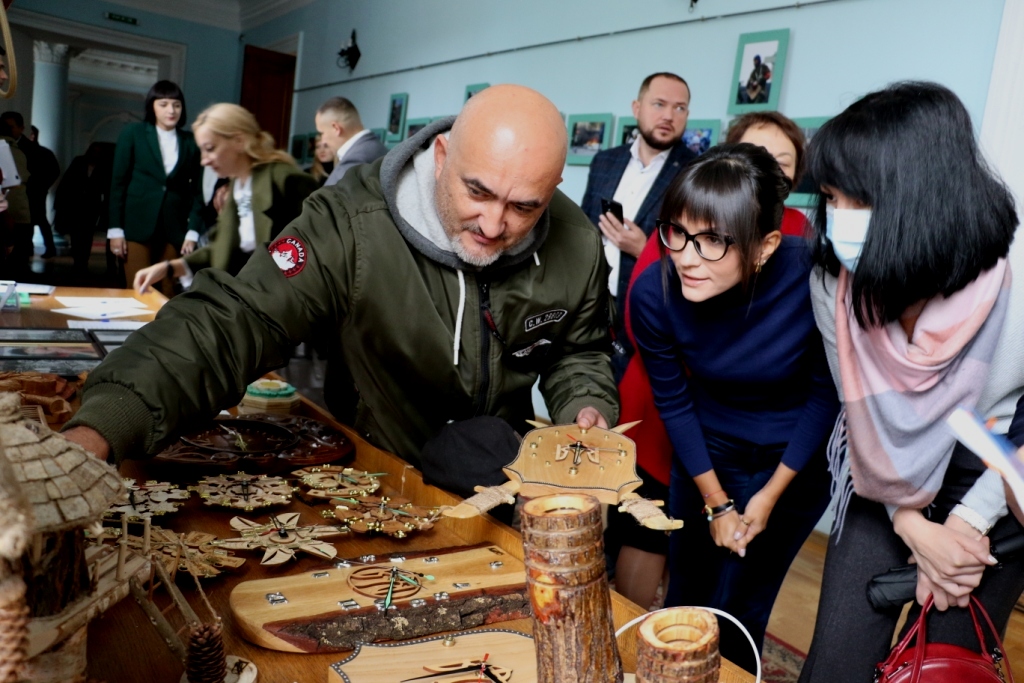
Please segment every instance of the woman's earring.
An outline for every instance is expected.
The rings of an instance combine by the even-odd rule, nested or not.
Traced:
[[[764,262],[760,260],[756,263],[755,272],[757,274],[761,273],[762,267]]]

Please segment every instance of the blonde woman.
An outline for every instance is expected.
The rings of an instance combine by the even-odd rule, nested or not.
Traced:
[[[336,158],[334,153],[328,144],[324,141],[322,135],[316,136],[315,151],[315,156],[310,171],[311,174],[318,182],[322,186],[330,175],[334,167]]]
[[[319,186],[312,177],[301,171],[288,153],[275,148],[273,137],[260,129],[254,115],[235,104],[220,103],[212,106],[201,113],[191,126],[201,153],[201,164],[211,168],[220,177],[231,178],[230,190],[208,245],[184,257],[163,262],[139,271],[134,280],[134,288],[141,293],[170,275],[180,278],[207,267],[219,268],[233,275],[238,273],[258,246],[271,240],[292,220],[300,214],[303,200]]]

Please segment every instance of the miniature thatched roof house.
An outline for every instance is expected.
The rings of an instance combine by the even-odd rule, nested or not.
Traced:
[[[22,418],[19,394],[0,393],[0,446],[16,481],[20,483],[22,494],[31,507],[34,523],[33,534],[23,566],[25,582],[28,586],[27,601],[35,618],[56,614],[92,590],[93,586],[85,559],[85,528],[99,520],[108,507],[125,496],[123,484],[115,469],[87,453],[84,449],[45,427]]]

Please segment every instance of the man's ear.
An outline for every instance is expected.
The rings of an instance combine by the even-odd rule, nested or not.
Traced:
[[[335,134],[339,137],[343,138],[346,137],[346,132],[344,128],[341,124],[336,121],[332,121],[331,126],[334,130]]]
[[[638,119],[638,116],[640,108],[640,101],[635,99],[632,103],[631,107],[634,119]]]
[[[435,138],[434,150],[435,170],[435,180],[439,180],[442,171],[447,158],[448,152],[447,147],[450,141],[443,135],[437,135]]]

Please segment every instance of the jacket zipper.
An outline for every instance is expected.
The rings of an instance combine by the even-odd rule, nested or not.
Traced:
[[[477,400],[477,415],[485,414],[490,380],[489,357],[490,353],[490,336],[489,331],[494,322],[490,312],[489,282],[478,281],[480,315],[481,363],[480,382]]]

